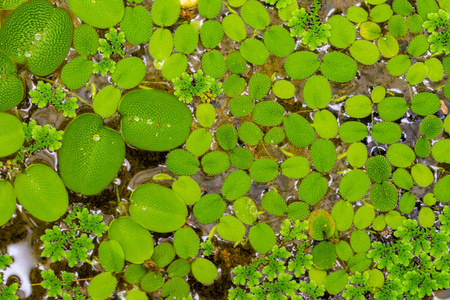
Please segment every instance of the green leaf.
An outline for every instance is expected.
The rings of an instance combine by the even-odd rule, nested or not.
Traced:
[[[270,22],[270,18],[268,13],[264,6],[259,2],[254,0],[250,0],[245,2],[240,11],[242,17],[245,22],[251,27],[257,30],[264,30],[268,26]]]
[[[197,46],[199,40],[199,36],[197,30],[192,24],[186,23],[179,26],[176,30],[174,34],[174,45],[177,51],[181,53],[188,54],[194,52]]]
[[[333,272],[326,277],[325,280],[325,287],[328,293],[332,294],[333,295],[339,294],[344,288],[348,281],[348,273],[344,270],[339,270],[334,272]]]
[[[269,191],[264,194],[261,199],[261,204],[264,210],[265,210],[271,214],[277,216],[282,216],[287,210],[287,206],[285,200],[282,198],[280,194],[275,191]]]
[[[372,103],[370,99],[366,96],[362,95],[356,95],[349,98],[345,101],[345,111],[350,117],[357,118],[364,118],[371,114],[372,110]]]
[[[310,170],[309,161],[305,158],[301,156],[294,156],[285,160],[281,165],[281,170],[283,174],[284,175],[289,178],[302,178],[306,176],[309,172]]]
[[[340,182],[339,187],[340,194],[348,200],[352,202],[362,199],[366,195],[368,190],[370,186],[370,180],[368,176],[364,171],[357,169],[351,171],[344,175]]]
[[[116,88],[112,85],[108,85],[99,91],[96,95],[94,99],[93,104],[94,112],[104,118],[107,118],[113,115],[117,110],[119,103],[121,99],[121,93],[120,89]]]
[[[316,72],[320,65],[317,54],[313,52],[307,51],[299,51],[292,54],[285,60],[284,64],[284,68],[288,76],[289,76],[293,79],[304,79],[310,76]],[[303,66],[302,68],[298,68],[299,64]]]
[[[291,144],[298,147],[305,147],[309,145],[313,142],[315,138],[315,134],[314,130],[309,122],[303,117],[294,113],[292,113],[284,118],[283,124],[285,129],[286,135]]]
[[[202,168],[205,173],[211,175],[217,175],[225,172],[229,169],[230,165],[230,161],[227,153],[220,151],[213,151],[208,153],[202,157],[201,162]]]
[[[407,23],[404,17],[400,15],[393,15],[389,20],[388,25],[389,33],[394,37],[402,37],[406,35],[408,29],[407,27]]]
[[[190,272],[191,266],[191,265],[187,260],[183,259],[178,259],[171,263],[167,269],[168,276],[171,278],[180,277],[184,277]]]
[[[350,243],[353,249],[356,253],[362,253],[367,252],[370,248],[370,243],[371,245],[370,239],[366,232],[361,230],[356,230],[352,232],[350,239]]]
[[[225,33],[228,37],[234,41],[239,42],[245,39],[247,33],[245,25],[241,18],[236,14],[228,14],[222,21],[222,26]]]
[[[415,164],[411,169],[411,174],[416,184],[422,187],[426,187],[433,183],[434,179],[433,173],[432,173],[428,167],[422,164]]]
[[[175,257],[175,249],[172,245],[171,243],[165,242],[158,245],[154,248],[154,252],[152,256],[152,260],[159,268],[163,268],[170,264]]]
[[[411,41],[408,46],[408,53],[413,56],[417,57],[422,55],[428,50],[429,44],[429,43],[426,36],[424,35],[417,35]]]
[[[187,297],[189,293],[189,285],[184,278],[176,277],[167,281],[164,285],[161,290],[161,294],[164,298],[171,297],[168,299],[183,299],[183,297]]]
[[[392,36],[388,34],[384,36],[379,38],[377,42],[378,43],[378,47],[381,53],[384,57],[389,58],[393,57],[397,55],[399,51],[399,46],[397,40]]]
[[[276,56],[281,58],[289,56],[294,50],[295,46],[295,42],[293,38],[292,38],[287,30],[280,26],[271,26],[264,34],[264,43],[268,50]]]
[[[245,148],[239,147],[235,147],[230,154],[230,160],[233,165],[239,169],[248,169],[251,165],[253,162],[254,158],[253,153],[249,150]]]
[[[382,212],[390,211],[396,207],[398,199],[398,194],[397,190],[394,185],[390,182],[385,181],[380,184],[378,183],[373,184],[370,193],[370,197],[373,207],[377,209]]]
[[[238,136],[236,130],[233,126],[229,124],[224,124],[226,125],[221,125],[217,130],[215,134],[217,142],[218,142],[221,148],[227,151],[232,149],[235,148],[238,140]]]
[[[416,14],[413,14],[407,17],[407,24],[408,28],[411,32],[416,34],[421,32],[423,30],[422,25],[424,21],[420,15]]]
[[[254,120],[256,124],[264,126],[274,126],[278,125],[283,122],[284,114],[284,109],[281,105],[276,102],[272,101],[261,101],[254,107],[252,115]]]
[[[113,240],[109,240],[101,243],[99,247],[99,259],[102,266],[107,272],[118,273],[123,269],[124,265],[124,253],[120,245],[117,241]]]
[[[238,50],[237,52],[233,52],[226,57],[226,65],[230,72],[237,74],[242,74],[245,72],[247,65],[246,66],[246,61]]]
[[[298,192],[300,199],[311,205],[314,205],[318,203],[326,193],[328,189],[328,185],[327,180],[318,173],[314,172],[316,173],[311,173],[305,177],[298,188]]]
[[[410,174],[404,169],[400,169],[400,168],[396,170],[395,170],[392,176],[392,181],[393,179],[394,184],[401,188],[406,190],[410,190],[413,186],[414,185],[413,180]]]
[[[399,202],[399,210],[404,214],[410,214],[413,210],[415,206],[416,202],[415,197],[413,194],[409,193],[404,193],[401,198]]]
[[[350,52],[353,57],[356,60],[361,63],[365,65],[372,65],[376,63],[378,61],[380,54],[377,47],[371,42],[363,40],[358,40],[354,42],[350,48]]]
[[[205,74],[217,79],[221,78],[225,73],[226,71],[226,64],[225,60],[223,56],[220,52],[216,50],[211,50],[213,51],[207,52],[202,56],[202,67],[205,72]]]
[[[253,98],[251,99],[259,100],[263,99],[267,94],[269,91],[271,86],[271,82],[269,77],[265,74],[261,73],[256,73],[250,78],[249,83],[249,95]]]
[[[355,121],[349,121],[342,123],[340,127],[339,128],[339,135],[342,141],[348,143],[358,142],[359,141],[365,138],[367,134],[367,127],[363,123]]]
[[[0,111],[5,111],[10,109],[20,103],[24,96],[24,89],[21,81],[17,75],[17,68],[14,62],[7,55],[0,51],[0,65],[3,67],[0,67]]]
[[[195,180],[190,177],[185,176],[181,176],[173,182],[172,186],[172,190],[180,196],[183,200],[186,205],[192,205],[199,201],[201,196],[201,190],[198,184]]]
[[[343,261],[348,261],[353,255],[353,251],[348,243],[348,242],[341,240],[336,244],[336,248],[337,256]]]
[[[159,26],[164,26],[168,27],[174,24],[178,20],[180,13],[181,8],[180,5],[180,1],[176,0],[154,0],[151,10],[151,15],[154,23]]]
[[[334,204],[331,214],[335,222],[336,226],[336,230],[341,231],[345,231],[349,229],[352,224],[354,215],[353,208],[352,204],[348,201],[340,200]]]
[[[23,124],[13,115],[5,113],[0,113],[0,143],[2,146],[0,149],[0,157],[5,157],[10,155],[14,153],[21,148],[25,140],[25,136]]]
[[[359,253],[355,255],[349,260],[348,265],[349,268],[352,273],[365,271],[371,265],[372,261],[371,259],[367,258],[367,253]]]
[[[289,219],[294,220],[302,220],[306,219],[309,215],[310,213],[309,209],[309,205],[304,202],[293,202],[288,206],[287,213]]]
[[[193,211],[195,217],[200,223],[205,224],[209,224],[214,222],[218,220],[224,213],[226,204],[222,199],[220,195],[212,193],[214,194],[207,194],[202,197],[195,205]]]
[[[338,130],[338,126],[336,117],[329,111],[327,110],[322,110],[320,111],[316,111],[314,115],[314,128],[318,135],[323,138],[328,139],[332,138],[337,135]]]
[[[390,59],[387,64],[386,67],[389,73],[393,76],[400,76],[404,74],[409,68],[411,65],[411,60],[409,56],[407,55],[399,55]]]
[[[245,60],[255,65],[263,65],[269,57],[269,52],[265,46],[262,42],[258,40],[253,38],[249,38],[242,43],[240,47],[240,51]],[[251,0],[252,3],[257,1]],[[259,2],[256,3],[260,4]],[[251,1],[247,2],[248,3]]]
[[[381,29],[378,24],[368,21],[370,22],[365,22],[361,24],[360,31],[361,36],[366,39],[369,40],[373,40],[377,39],[380,35],[381,33]]]
[[[433,139],[437,137],[438,137],[441,132],[443,127],[443,123],[442,122],[439,118],[434,115],[429,115],[423,119],[420,125],[420,133],[425,137],[428,139]]]
[[[434,144],[432,150],[432,154],[434,159],[439,162],[445,163],[449,163],[450,159],[448,154],[450,150],[450,140],[448,139],[443,139]]]
[[[172,79],[179,77],[181,77],[184,72],[186,71],[188,64],[186,55],[179,53],[175,53],[165,60],[163,65],[161,69],[163,77],[168,80],[172,81]]]
[[[407,16],[412,13],[413,9],[412,5],[406,0],[394,0],[392,4],[393,9],[395,13]]]
[[[123,98],[119,106],[119,112],[122,116],[121,123],[121,128],[122,134],[126,141],[132,145],[141,149],[153,151],[166,151],[177,147],[184,143],[188,137],[192,120],[191,112],[187,107],[174,96],[164,92],[156,90],[136,90],[126,94]]]
[[[16,195],[14,190],[12,186],[8,181],[1,179],[0,182],[0,195],[2,195],[0,198],[0,226],[2,226],[10,220],[16,208]],[[2,263],[3,256],[0,256],[0,269],[5,269],[5,264]]]
[[[238,135],[241,140],[245,143],[251,146],[255,146],[262,140],[263,136],[263,134],[261,130],[255,123],[251,122],[244,122],[239,126],[238,131]]]
[[[354,219],[354,226],[358,229],[364,229],[370,226],[375,218],[375,212],[374,210],[371,206],[367,205],[366,205],[359,207],[355,214]]]
[[[243,237],[246,231],[244,226],[241,221],[234,217],[229,215],[226,215],[222,217],[221,216],[219,224],[217,226],[217,231],[220,237],[224,239],[225,240],[235,242],[240,241]]]
[[[2,45],[2,51],[13,60],[21,64],[27,63],[29,70],[33,73],[39,76],[45,76],[50,74],[57,69],[66,57],[72,42],[73,30],[72,19],[66,11],[60,8],[55,8],[52,4],[47,1],[41,0],[36,0],[25,3],[13,11],[3,23],[0,33],[0,42]],[[84,16],[79,15],[81,3],[76,8],[72,5],[77,0],[71,0],[68,3],[73,13],[81,18],[88,14],[90,16],[97,15],[95,19],[101,22],[106,15],[98,16],[98,7],[104,5],[106,1],[97,1],[97,5],[88,4],[82,7],[89,10],[89,14],[84,11]],[[123,13],[123,3],[119,0],[113,0],[109,6],[111,13],[115,13],[117,8],[121,19]]]
[[[400,97],[386,97],[378,103],[378,112],[381,118],[385,121],[394,121],[400,118],[405,114],[408,109],[408,104],[407,106],[406,100]]]
[[[425,228],[432,228],[435,222],[435,215],[432,209],[428,207],[422,207],[419,212],[419,214],[418,219],[421,226]]]
[[[331,87],[327,79],[320,75],[309,77],[306,81],[303,90],[303,95],[306,105],[312,109],[322,109],[326,107],[330,103],[332,94]]]
[[[202,43],[205,48],[209,48],[212,49],[216,47],[221,41],[223,37],[224,32],[221,24],[218,22],[214,20],[209,20],[204,23],[203,24],[200,29],[200,35]]]
[[[391,6],[387,4],[379,4],[381,5],[377,5],[370,10],[370,16],[373,22],[381,23],[387,21],[393,14],[393,12]]]
[[[347,13],[347,18],[339,15],[335,15],[330,18],[327,23],[331,26],[331,31],[330,29],[331,36],[329,39],[330,43],[337,48],[345,49],[351,45],[355,41],[356,35],[356,31],[352,24],[351,24],[349,20],[353,21],[358,19],[358,23],[365,21],[364,16],[364,12],[367,20],[367,13],[362,8],[358,7],[350,7]],[[358,8],[362,10],[361,12]]]
[[[156,184],[143,184],[134,190],[130,198],[130,204],[129,211],[132,218],[146,229],[153,231],[162,233],[175,231],[185,223],[187,215],[187,209],[184,201],[179,195],[169,188]]]
[[[250,176],[254,181],[259,182],[268,182],[274,180],[277,176],[279,171],[278,170],[278,163],[275,161],[269,158],[264,158],[254,161],[253,163],[249,170]]]
[[[450,201],[450,175],[447,175],[438,180],[434,187],[433,192],[438,200],[445,203]]]
[[[389,179],[391,174],[391,166],[389,162],[385,157],[381,155],[376,155],[378,156],[373,156],[368,159],[366,163],[366,169],[368,174],[370,178],[376,182],[380,183]]]
[[[76,192],[88,195],[92,195],[100,192],[115,178],[123,161],[125,154],[125,144],[120,134],[113,130],[103,126],[103,122],[101,118],[93,114],[85,114],[76,118],[67,126],[59,153],[59,164],[61,177],[66,186]]]
[[[151,235],[148,230],[147,230],[129,217],[121,217],[113,220],[110,224],[108,231],[109,238],[118,242],[123,250],[125,260],[135,264],[140,264],[149,259],[150,259],[154,251],[154,243]],[[129,277],[136,277],[136,271],[133,271],[134,275]]]
[[[200,0],[198,4],[198,10],[201,15],[206,18],[215,18],[220,12],[222,8],[222,1],[220,0]]]
[[[247,193],[250,189],[251,185],[251,180],[247,173],[241,170],[236,170],[231,173],[226,177],[224,182],[222,186],[222,194],[227,200],[232,201],[237,199],[241,197]]]
[[[189,227],[185,227],[177,230],[174,235],[173,240],[173,244],[177,254],[180,257],[186,259],[189,257],[195,257],[199,251],[200,245],[199,239],[197,235],[193,229]]]
[[[196,157],[187,151],[180,149],[175,149],[170,152],[167,157],[166,161],[166,165],[169,170],[174,173],[178,175],[192,175],[197,173],[200,164]]]
[[[146,67],[144,63],[140,58],[136,57],[128,57],[121,60],[117,63],[115,72],[113,73],[111,77],[117,84],[121,88],[126,89],[130,89],[136,87],[141,82],[144,77],[146,73]]]
[[[245,89],[246,85],[245,79],[240,76],[237,74],[231,74],[231,75],[227,77],[223,85],[224,92],[227,96],[232,97],[240,96]]]
[[[196,260],[192,263],[192,272],[195,278],[200,282],[204,284],[208,284],[213,283],[217,276],[218,276],[218,272],[214,264],[210,261],[204,258],[199,257],[201,258],[194,259]]]
[[[149,273],[145,274],[140,281],[140,285],[142,289],[143,290],[150,293],[156,291],[161,288],[164,283],[164,279],[163,275],[159,272],[158,273],[152,272],[147,272]],[[128,292],[127,296],[127,298],[129,294]]]
[[[406,168],[410,166],[414,161],[415,159],[415,155],[411,148],[403,144],[392,144],[388,149],[386,154],[388,159],[391,164],[397,167]]]
[[[311,154],[311,159],[314,166],[319,172],[329,172],[333,169],[336,162],[336,150],[334,144],[330,140],[322,139],[318,139],[312,144],[310,152]]]
[[[272,90],[276,97],[280,98],[281,99],[289,99],[294,97],[295,93],[295,86],[290,81],[284,80],[277,80],[274,84],[272,88]]]
[[[424,158],[429,156],[431,152],[431,146],[429,140],[423,137],[422,137],[418,139],[417,140],[415,144],[415,149],[414,147],[415,152],[418,157],[422,157]]]
[[[92,75],[93,65],[92,61],[88,60],[84,57],[78,57],[65,64],[61,72],[61,79],[66,87],[70,89],[78,89],[85,85]]]
[[[109,272],[105,272],[95,276],[90,282],[88,288],[88,293],[90,297],[94,300],[103,300],[109,298],[114,291],[116,287],[117,283],[117,279]]]
[[[406,80],[412,85],[416,85],[422,82],[426,77],[428,73],[428,68],[425,64],[421,62],[418,62],[414,64],[408,69],[406,76]]]
[[[364,165],[367,159],[367,155],[368,155],[366,146],[363,143],[357,142],[351,144],[347,151],[347,159],[350,165],[354,167],[360,168]]]
[[[131,284],[139,284],[139,283],[141,279],[147,272],[146,268],[145,270],[142,264],[131,264],[125,269],[124,276],[126,281]]]
[[[231,100],[229,104],[230,111],[233,115],[238,117],[242,117],[246,116],[251,113],[255,105],[254,104],[252,98],[246,95],[241,95]]]
[[[239,220],[245,224],[251,225],[252,224],[257,220],[257,208],[255,202],[251,199],[247,197],[242,197],[238,199],[233,203],[233,210],[236,216]]]
[[[336,261],[336,248],[334,244],[328,241],[322,241],[314,247],[311,253],[313,257],[313,259],[314,265],[320,269],[326,269],[324,270],[330,269],[333,267]]]
[[[80,0],[67,0],[68,4],[71,11],[79,18],[84,22],[94,27],[103,29],[115,26],[122,18],[124,14],[124,3],[119,0],[107,1],[109,0],[101,0],[93,2],[87,2]]]
[[[430,115],[435,113],[439,110],[440,106],[440,102],[438,96],[432,93],[427,92],[423,92],[415,95],[411,100],[411,110],[415,113],[419,115],[425,116]]]
[[[427,75],[430,80],[434,82],[438,82],[438,81],[442,80],[444,73],[443,66],[441,62],[436,58],[432,57],[434,58],[428,58],[425,62],[425,64],[428,68],[428,73]]]
[[[266,253],[272,250],[272,249],[276,244],[276,237],[274,232],[272,228],[267,224],[263,223],[259,223],[251,227],[249,231],[249,241],[253,248],[259,253]]]
[[[196,118],[200,125],[207,128],[212,126],[213,125],[215,121],[216,113],[215,109],[213,105],[208,103],[203,103],[198,106],[196,112]]]
[[[347,82],[351,80],[355,77],[357,70],[357,65],[355,61],[348,56],[342,53],[338,52],[329,52],[323,57],[321,66],[320,67],[322,73],[325,77],[331,81],[342,83]]]
[[[171,33],[168,29],[162,28],[158,28],[152,35],[150,41],[148,45],[149,52],[152,57],[156,59],[161,61],[167,59],[173,51],[173,37]],[[174,0],[169,0],[172,1]]]
[[[14,185],[15,190],[19,203],[31,214],[40,220],[47,222],[52,222],[57,220],[67,211],[68,205],[68,194],[61,179],[55,171],[46,165],[40,164],[33,164],[28,167],[25,172],[18,175],[15,180]]]
[[[135,6],[133,7],[126,7],[123,18],[120,22],[120,26],[121,30],[125,33],[126,39],[131,43],[136,45],[146,43],[151,39],[152,33],[153,25],[151,16],[148,10],[141,6]]]
[[[375,141],[379,143],[386,144],[392,144],[397,142],[400,140],[402,132],[400,126],[397,124],[393,122],[379,122],[381,123],[376,123],[372,128],[372,136]]]

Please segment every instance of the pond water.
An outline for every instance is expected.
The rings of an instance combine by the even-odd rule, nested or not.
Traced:
[[[18,204],[13,218],[5,225],[0,228],[0,253],[7,253],[14,258],[14,263],[2,273],[8,284],[15,282],[20,283],[19,297],[30,299],[47,299],[45,290],[37,284],[42,281],[41,271],[51,268],[57,273],[63,270],[75,271],[78,279],[92,278],[103,270],[96,259],[98,252],[97,247],[89,252],[92,264],[87,263],[69,268],[66,261],[53,263],[48,259],[41,257],[42,243],[39,238],[52,225],[63,226],[62,220],[50,224],[36,219],[29,214]],[[92,213],[101,214],[107,224],[119,216],[128,215],[128,205],[131,192],[143,183],[154,182],[153,176],[160,173],[175,175],[168,170],[164,163],[168,152],[153,152],[140,150],[127,144],[126,157],[117,177],[107,188],[97,195],[89,196],[69,192],[69,203],[86,205]],[[376,64],[367,66],[358,63],[358,73],[354,79],[344,84],[330,82],[334,98],[362,95],[370,96],[372,88],[382,86],[393,95],[404,98],[409,103],[413,95],[425,91],[436,93],[440,99],[445,99],[442,89],[435,88],[449,80],[446,74],[441,82],[424,81],[416,86],[408,87],[404,77],[392,77],[386,70],[387,59],[382,57]],[[212,243],[219,249],[212,259],[219,271],[219,277],[212,285],[204,286],[196,281],[192,276],[187,279],[195,299],[227,299],[227,290],[233,286],[231,279],[231,270],[239,264],[247,265],[256,254],[249,243],[233,247],[233,243],[221,240],[216,234]],[[322,209],[330,212],[334,204],[342,198],[337,192],[342,173],[350,168],[347,160],[343,158],[350,144],[342,143],[339,138],[332,138],[338,159],[333,171],[326,175],[329,186],[328,192],[317,205],[311,206],[309,210]],[[26,97],[13,113],[17,114],[23,121],[36,120],[39,125],[49,124],[59,130],[64,130],[71,120],[51,107],[39,109]],[[141,58],[147,66],[147,73],[141,86],[173,93],[173,84],[167,81],[154,66],[154,60],[148,50],[148,45],[132,45],[128,43],[125,47],[125,57],[134,56]],[[310,159],[308,149],[295,147],[286,142],[282,145],[267,145],[263,143],[249,149],[254,153],[255,159],[271,158],[280,163],[287,158],[280,148],[295,155],[301,155]],[[248,65],[243,76],[247,79],[256,73],[264,73],[275,80],[289,78],[282,66],[283,59],[271,55],[263,66]],[[314,113],[304,104],[302,91],[306,80],[290,80],[296,87],[296,93],[293,99],[277,100],[287,112],[298,112],[312,123]],[[243,122],[253,120],[250,116],[242,118],[233,117],[228,109],[229,97],[222,93],[213,103],[217,110],[217,120],[210,129],[213,133],[222,124],[232,124],[237,126]],[[402,129],[401,142],[412,147],[419,136],[419,124],[424,118],[408,111],[397,123]],[[237,168],[231,167],[227,172],[217,176],[209,176],[201,170],[191,177],[199,183],[203,193],[221,193],[222,184],[227,175]],[[288,203],[298,200],[297,188],[300,181],[279,176],[270,183]],[[358,5],[359,1],[324,0],[319,14],[323,23],[335,14],[346,13],[348,7]],[[23,64],[19,69],[19,74],[26,83],[27,91],[34,89],[40,79],[60,83],[61,67],[51,75],[44,78],[33,75]],[[43,163],[58,171],[58,156],[54,152],[43,150],[26,159],[23,168],[35,163]],[[442,177],[439,167],[449,173],[450,165],[435,161],[430,155],[428,158],[418,158],[416,162],[425,164],[432,169],[435,180]],[[197,222],[191,211],[186,223],[193,228],[204,242],[215,223],[204,225]],[[188,71],[192,73],[201,68],[201,56],[207,50],[199,43],[196,52],[188,56]],[[333,102],[326,108],[336,116],[339,124],[352,119],[345,112],[344,101]],[[225,56],[239,48],[238,44],[225,35],[217,49]],[[387,145],[379,145],[369,136],[364,140],[370,155],[386,154]],[[267,184],[253,183],[251,190],[246,195],[257,202],[269,188]],[[110,77],[97,74],[90,78],[97,91],[113,83]],[[261,223],[267,221],[277,233],[282,220],[265,213],[260,216]],[[89,83],[86,87],[72,92],[92,104],[92,87]],[[271,25],[282,25],[289,29],[278,17],[277,11],[273,6],[265,5],[271,17]],[[117,113],[103,121],[107,126],[120,131],[120,115]],[[122,278],[112,299],[125,299],[125,290],[130,287]],[[409,33],[398,39],[401,53],[407,53],[407,46],[413,35]],[[411,191],[418,200],[431,191],[433,186],[423,188],[415,186]],[[320,60],[326,53],[337,50],[328,44],[315,50]],[[172,240],[172,234],[152,234],[156,243]],[[255,37],[262,40],[263,31],[256,31],[247,25],[247,37]],[[91,105],[78,101],[80,107],[76,114],[93,112]],[[3,169],[0,174],[0,178],[12,179],[20,170],[7,171]],[[381,118],[376,114],[360,120],[366,124],[381,122]],[[53,5],[69,10],[65,0],[52,0]],[[231,11],[223,4],[223,10],[215,20],[219,21]],[[206,20],[195,11],[192,18],[201,24]],[[198,99],[188,105],[192,112],[202,103]],[[300,7],[308,8],[313,1],[298,1]],[[66,59],[68,62],[77,55],[72,47]],[[295,51],[308,49],[298,40]],[[173,183],[167,179],[156,183],[169,187]],[[144,0],[141,5],[150,10],[152,1]],[[275,100],[275,96],[271,91],[263,100]],[[10,12],[1,11],[2,24]],[[210,150],[220,150],[219,146],[214,140]],[[82,23],[72,14],[74,27]],[[419,212],[417,206],[409,217],[415,218]],[[435,114],[443,121],[446,115],[440,111]],[[416,60],[421,61],[431,56],[429,52]],[[225,214],[233,212],[231,203],[225,210]],[[160,299],[160,294],[156,292],[152,295],[154,299]],[[94,242],[96,246],[104,239],[96,238]],[[103,36],[107,30],[98,30],[99,36]],[[84,292],[87,286],[83,282],[79,284]],[[386,21],[381,31],[388,32]],[[200,128],[195,121],[191,129]],[[443,132],[442,137],[449,139],[448,133]],[[439,293],[440,299],[445,299],[445,293]],[[221,81],[231,74],[228,70]],[[378,235],[371,235],[372,240],[378,239]],[[173,33],[176,25],[169,28]],[[342,51],[350,55],[348,49]],[[364,205],[357,201],[356,206]],[[98,53],[95,58],[101,58]],[[450,104],[447,98],[446,105]]]

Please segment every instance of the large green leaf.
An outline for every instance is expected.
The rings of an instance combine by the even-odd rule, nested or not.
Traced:
[[[61,177],[65,185],[70,189],[78,193],[89,195],[97,194],[105,188],[116,176],[125,157],[125,144],[120,134],[116,131],[103,126],[103,121],[99,116],[92,114],[84,114],[74,119],[67,127],[62,142],[62,146],[59,152],[59,165]]]
[[[4,157],[12,154],[21,148],[24,142],[25,136],[22,123],[13,115],[5,113],[0,113],[0,157]]]
[[[166,151],[177,147],[183,144],[189,136],[192,119],[191,113],[184,103],[180,102],[175,96],[158,90],[137,90],[126,94],[123,98],[119,106],[119,111],[122,116],[121,123],[121,128],[123,136],[127,142],[134,146],[145,150],[156,151]]]
[[[0,226],[2,226],[7,222],[9,221],[13,214],[16,208],[16,196],[13,188],[9,182],[5,180],[1,179],[3,180],[0,180]]]
[[[4,23],[0,31],[0,47],[9,57],[21,64],[26,63],[31,72],[37,75],[44,76],[49,74],[56,70],[64,60],[72,43],[73,31],[72,21],[68,13],[64,9],[56,8],[49,2],[44,0],[33,0],[22,5],[11,13]],[[109,1],[104,0],[96,2],[107,2],[110,7]],[[92,11],[85,10],[88,14],[92,15]],[[123,9],[123,3],[119,0],[114,0],[113,2],[120,1]],[[86,0],[82,2],[92,2]]]
[[[33,164],[27,168],[25,172],[20,174],[15,180],[14,185],[17,197],[20,204],[35,217],[43,221],[50,222],[58,220],[67,210],[69,204],[67,191],[61,179],[55,171],[46,165],[38,164]]]
[[[130,198],[130,204],[129,209],[131,217],[142,226],[152,231],[164,233],[174,231],[180,228],[185,223],[187,215],[187,209],[184,200],[176,193],[172,190],[157,184],[145,184],[138,187],[132,194]]]

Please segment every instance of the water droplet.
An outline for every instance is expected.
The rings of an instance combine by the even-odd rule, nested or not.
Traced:
[[[142,210],[145,211],[146,209],[146,207],[143,207]]]
[[[139,118],[139,117],[136,116],[134,119],[137,123],[140,119]]]
[[[35,39],[38,40],[42,39],[41,38],[41,34],[40,33],[36,33],[35,35]]]
[[[100,140],[100,136],[97,134],[93,136],[93,140],[95,141],[99,141]]]
[[[30,57],[31,56],[31,52],[27,51],[26,53],[25,51],[25,57]]]
[[[152,125],[154,123],[149,119],[148,118],[147,123],[148,125]]]

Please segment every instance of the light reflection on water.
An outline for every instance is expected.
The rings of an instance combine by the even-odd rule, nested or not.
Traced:
[[[20,283],[19,294],[21,290],[25,297],[30,297],[32,290],[30,279],[30,272],[33,268],[37,267],[37,263],[35,255],[31,247],[31,230],[29,230],[29,233],[26,238],[22,241],[18,243],[9,245],[7,249],[7,253],[13,258],[14,262],[3,272],[5,281],[11,276],[16,276],[20,279]]]

